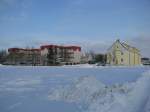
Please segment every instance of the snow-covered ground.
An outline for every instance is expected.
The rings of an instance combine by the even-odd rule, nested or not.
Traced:
[[[0,66],[0,112],[61,112],[150,112],[150,68],[141,66],[137,67],[98,67],[94,65],[77,65],[75,66],[51,67],[27,67],[11,66]]]

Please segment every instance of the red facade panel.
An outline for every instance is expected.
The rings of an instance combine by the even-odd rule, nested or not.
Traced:
[[[77,46],[64,46],[52,45],[45,45],[41,46],[41,50],[42,49],[48,48],[46,49],[51,48],[58,48],[71,49],[74,51],[78,50],[81,51],[81,47]]]

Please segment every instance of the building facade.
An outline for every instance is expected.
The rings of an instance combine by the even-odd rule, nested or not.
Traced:
[[[61,64],[59,65],[70,64],[79,64],[81,61],[81,47],[77,46],[66,46],[50,45],[43,45],[45,46],[41,46],[41,61],[42,65],[54,65]]]
[[[120,65],[131,66],[140,65],[141,63],[141,58],[140,51],[136,48],[126,44],[127,43],[121,43],[120,40],[116,40],[116,42],[114,42],[112,46],[108,49],[107,54],[107,64],[114,65]]]
[[[9,54],[7,58],[7,64],[14,65],[34,65],[32,66],[41,65],[45,66],[50,65],[58,65],[71,64],[69,65],[75,64],[79,64],[81,61],[81,47],[77,46],[68,46],[50,45],[44,45],[39,48],[41,49],[31,49],[13,48],[9,48],[8,50]]]
[[[28,49],[16,48],[9,48],[8,50],[9,54],[7,59],[7,63],[13,65],[34,65],[32,66],[40,65],[41,61],[40,63],[40,49],[30,49],[26,48]]]

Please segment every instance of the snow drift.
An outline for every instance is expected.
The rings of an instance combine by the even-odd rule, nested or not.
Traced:
[[[145,73],[135,82],[122,84],[106,85],[102,83],[94,77],[90,76],[85,76],[78,78],[80,79],[75,80],[73,84],[69,86],[64,86],[50,90],[49,96],[48,96],[50,100],[73,102],[77,103],[81,108],[83,112],[150,112],[150,94],[149,96],[150,90],[150,71],[149,71]]]

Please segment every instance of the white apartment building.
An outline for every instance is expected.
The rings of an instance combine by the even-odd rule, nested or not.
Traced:
[[[50,45],[45,45],[41,46],[41,61],[43,65],[48,65],[49,61],[48,63],[48,55],[50,56],[52,60],[51,61],[52,65],[57,63],[62,64],[79,64],[81,61],[81,47],[77,46],[66,46]]]

